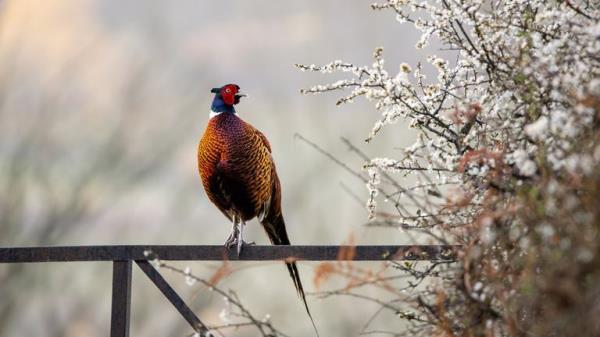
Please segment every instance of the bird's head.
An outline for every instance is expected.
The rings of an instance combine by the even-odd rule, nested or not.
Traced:
[[[212,110],[216,112],[234,112],[233,106],[239,103],[240,99],[247,95],[240,91],[240,87],[235,84],[228,84],[218,88],[214,88],[210,91],[215,94],[212,106]]]

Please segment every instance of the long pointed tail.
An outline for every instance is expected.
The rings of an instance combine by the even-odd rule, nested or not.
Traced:
[[[277,245],[291,245],[286,231],[284,217],[280,215],[270,219],[268,218],[263,221],[262,224],[272,244]],[[311,321],[313,327],[317,336],[319,336],[319,334],[313,318],[309,309],[298,269],[295,262],[286,262],[286,266],[299,296],[303,302],[306,311]]]

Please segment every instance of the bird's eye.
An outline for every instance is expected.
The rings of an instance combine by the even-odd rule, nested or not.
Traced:
[[[231,89],[227,88],[226,91],[226,93],[230,93],[231,91]]]

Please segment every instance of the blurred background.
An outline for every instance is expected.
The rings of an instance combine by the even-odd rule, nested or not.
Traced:
[[[283,208],[293,244],[339,244],[353,235],[357,244],[394,244],[407,243],[401,232],[366,228],[365,189],[363,183],[293,136],[297,133],[315,142],[358,171],[363,162],[339,140],[344,136],[370,155],[395,156],[395,148],[413,143],[409,129],[402,127],[387,130],[368,145],[363,142],[379,115],[369,103],[362,101],[336,108],[336,96],[301,96],[300,88],[337,79],[333,76],[298,72],[294,63],[321,64],[340,59],[358,64],[371,64],[373,49],[384,45],[387,64],[389,71],[395,74],[401,61],[414,65],[425,57],[414,49],[418,34],[407,25],[399,25],[391,12],[372,12],[368,2],[328,1],[182,1],[64,0],[42,1],[17,0],[0,2],[0,246],[134,244],[221,244],[229,233],[230,224],[205,197],[196,169],[196,146],[208,119],[212,87],[235,82],[249,95],[237,108],[239,115],[265,133],[270,140],[283,188]],[[109,331],[111,265],[107,263],[0,265],[0,336],[107,336]],[[310,324],[281,263],[250,264],[221,283],[236,290],[242,301],[258,316],[269,314],[276,326],[293,337],[310,334]],[[134,269],[131,336],[185,336],[192,332],[185,322],[139,271]],[[354,336],[377,306],[348,298],[337,297],[321,301],[308,298],[322,336]],[[218,323],[224,301],[208,291],[186,286],[182,276],[164,274],[207,323]],[[249,226],[245,236],[261,245],[269,242],[255,220]],[[185,264],[198,276],[209,277],[219,265],[208,263]],[[306,289],[314,291],[312,263],[300,263]],[[255,331],[239,329],[229,336],[255,336]],[[348,190],[362,198],[359,202]]]

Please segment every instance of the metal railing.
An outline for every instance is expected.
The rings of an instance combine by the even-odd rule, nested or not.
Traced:
[[[155,259],[177,261],[217,261],[221,260],[244,261],[286,260],[311,261],[353,260],[358,261],[409,260],[451,261],[455,259],[458,246],[446,245],[343,246],[249,246],[244,248],[242,255],[238,257],[235,249],[227,250],[222,246],[143,245],[113,245],[109,246],[69,246],[47,247],[18,247],[0,248],[0,263],[61,262],[90,261],[113,261],[113,269],[111,321],[110,337],[129,337],[130,310],[131,306],[132,266],[134,261],[145,274],[172,304],[196,332],[202,334],[208,331],[207,327],[194,313],[183,300],[152,265],[148,260]],[[351,250],[353,254],[339,254]]]

